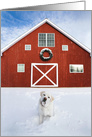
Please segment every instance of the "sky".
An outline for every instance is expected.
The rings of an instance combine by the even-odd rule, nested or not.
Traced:
[[[14,40],[33,27],[42,21],[46,18],[47,18],[52,22],[69,34],[72,36],[84,45],[90,49],[91,49],[91,12],[89,11],[1,11],[1,49],[8,45],[9,44]]]

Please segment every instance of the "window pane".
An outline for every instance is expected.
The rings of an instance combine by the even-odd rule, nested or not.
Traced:
[[[49,34],[48,32],[47,36],[47,40],[54,40],[54,34],[49,33],[51,34]]]
[[[25,45],[25,50],[31,50],[31,45]]]
[[[54,34],[49,33],[51,34],[49,34],[48,32],[47,37],[47,47],[54,47]]]
[[[54,34],[52,33],[39,33],[39,46],[42,47],[54,47],[54,43],[55,45],[54,40]]]
[[[25,72],[25,65],[23,64],[18,64],[17,72]]]
[[[39,36],[39,46],[44,47],[46,47],[46,34],[40,33]]]
[[[62,45],[62,51],[68,51],[68,45]]]
[[[48,40],[47,43],[48,47],[54,47],[54,41],[52,40]]]
[[[46,40],[46,34],[40,33],[39,36],[39,40]]]
[[[70,72],[73,73],[83,73],[84,72],[83,67],[83,65],[70,65]]]
[[[46,46],[46,40],[40,40],[39,42],[39,46],[43,47]]]

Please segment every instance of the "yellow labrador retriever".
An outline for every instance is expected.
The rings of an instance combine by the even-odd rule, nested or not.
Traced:
[[[44,91],[40,93],[41,99],[40,97],[39,104],[39,122],[40,124],[43,123],[44,117],[50,116],[49,117],[53,116],[53,101],[54,99],[51,94]]]

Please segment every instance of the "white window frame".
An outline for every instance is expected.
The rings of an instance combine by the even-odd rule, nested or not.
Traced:
[[[38,47],[55,47],[55,33],[38,33]],[[46,34],[46,46],[39,46],[39,34]],[[54,46],[47,46],[47,34],[54,34]]]
[[[68,51],[68,45],[62,45],[62,51]],[[67,46],[67,49],[63,49],[64,46]]]
[[[31,44],[25,44],[25,50],[28,51],[32,50],[31,49]],[[26,46],[30,46],[30,49],[28,49],[30,50],[26,49]]]
[[[69,64],[69,72],[72,73],[84,73],[84,65],[82,64]],[[82,65],[83,67],[83,72],[71,72],[70,70],[70,66],[73,65]]]
[[[25,64],[24,64],[20,63],[22,64],[17,64],[17,72],[20,73],[24,73],[25,71]],[[24,65],[24,71],[19,71],[18,68],[19,70],[19,65]]]

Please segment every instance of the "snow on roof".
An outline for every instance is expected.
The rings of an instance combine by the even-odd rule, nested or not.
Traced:
[[[4,52],[16,43],[23,38],[32,32],[39,27],[45,23],[48,23],[49,24],[57,30],[70,39],[75,43],[77,44],[82,48],[88,52],[91,53],[91,50],[78,41],[67,33],[63,30],[50,21],[51,20],[46,19],[44,20],[35,26],[25,33],[16,39],[5,47],[1,50],[1,57],[3,52]]]

